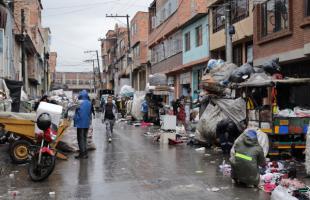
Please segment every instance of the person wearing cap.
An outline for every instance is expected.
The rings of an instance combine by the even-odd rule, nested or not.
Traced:
[[[264,155],[263,148],[259,145],[257,137],[257,131],[249,129],[244,132],[235,142],[234,147],[234,153],[232,154],[230,159],[232,171],[231,173],[231,177],[236,183],[240,183],[245,184],[248,186],[258,186],[260,177],[259,172],[259,166],[264,166],[266,161]]]

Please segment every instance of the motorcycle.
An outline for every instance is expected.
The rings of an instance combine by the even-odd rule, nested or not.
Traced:
[[[37,124],[38,128],[42,130],[42,133],[37,134],[37,140],[39,145],[30,146],[29,151],[30,162],[28,170],[29,175],[31,179],[36,182],[41,181],[49,177],[49,176],[53,171],[55,166],[56,156],[56,150],[51,148],[50,144],[56,141],[57,137],[57,132],[52,129],[52,121],[51,117],[48,113],[44,113],[39,116],[37,120]]]

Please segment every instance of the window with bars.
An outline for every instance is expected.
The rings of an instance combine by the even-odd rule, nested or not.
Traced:
[[[236,45],[238,46],[234,46],[233,51],[233,64],[234,62],[237,66],[241,66],[243,63],[243,58],[242,49],[242,45]]]
[[[305,0],[305,16],[310,16],[310,0]]]
[[[133,54],[134,58],[136,58],[140,57],[140,44],[139,44],[133,48]]]
[[[263,3],[261,7],[262,21],[262,36],[266,36],[275,33],[289,28],[289,0],[269,0],[264,3]]]
[[[240,0],[236,1],[232,1],[231,6],[232,23],[235,23],[244,19],[249,16],[249,0]]]
[[[184,37],[185,37],[185,51],[189,51],[191,48],[191,43],[190,32],[187,32]]]
[[[223,16],[225,16],[225,9],[224,5],[219,5],[219,6],[214,8],[213,11],[213,33],[217,32],[225,27],[225,19],[224,21]]]
[[[197,27],[196,28],[196,47],[198,47],[202,45],[203,44],[202,35],[202,25],[201,25]]]
[[[182,51],[182,32],[178,32],[172,35],[167,39],[158,44],[151,49],[151,63],[157,63],[178,53]]]

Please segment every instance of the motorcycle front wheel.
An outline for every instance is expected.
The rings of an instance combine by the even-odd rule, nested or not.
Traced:
[[[53,172],[55,165],[55,157],[45,153],[46,154],[42,154],[41,161],[41,162],[39,165],[38,162],[39,155],[37,154],[33,156],[29,165],[28,172],[31,179],[33,181],[37,182],[42,181],[47,178],[48,178],[51,173]]]

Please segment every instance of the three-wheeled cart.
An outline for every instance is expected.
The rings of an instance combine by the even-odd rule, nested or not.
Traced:
[[[288,156],[301,155],[306,147],[306,135],[308,130],[310,119],[310,115],[302,111],[302,109],[297,106],[306,107],[310,107],[310,103],[309,99],[310,95],[310,78],[288,78],[290,79],[276,80],[268,80],[256,82],[245,82],[237,85],[237,93],[246,99],[247,105],[247,121],[248,125],[258,127],[269,136],[270,145],[269,156],[290,155]],[[301,110],[300,114],[291,111],[295,109]],[[279,113],[280,110],[285,111],[284,115]]]
[[[10,156],[13,162],[17,164],[21,164],[26,162],[28,158],[28,150],[29,146],[36,143],[35,122],[35,118],[36,114],[30,113],[8,113],[4,112],[0,114],[0,124],[2,131],[2,133],[6,135],[8,144],[10,144],[9,149]],[[54,149],[62,138],[65,132],[71,123],[71,119],[64,118],[61,123],[57,130],[57,138],[56,142],[51,145]],[[64,159],[67,157],[58,152],[57,157]]]

